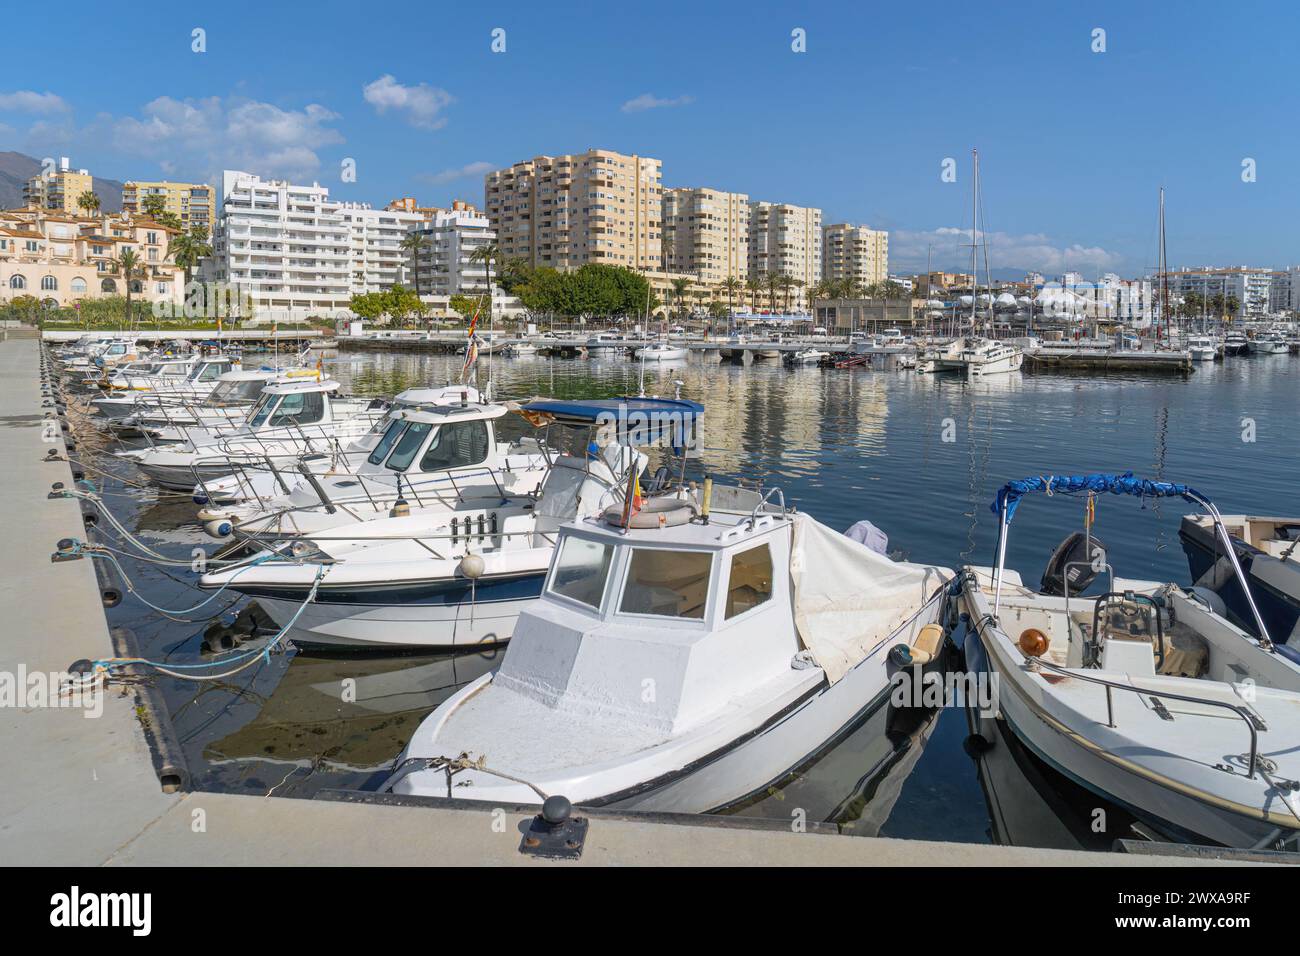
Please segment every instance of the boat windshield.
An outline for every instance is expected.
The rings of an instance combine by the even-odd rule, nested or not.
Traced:
[[[278,398],[276,394],[264,394],[250,412],[247,423],[250,427],[256,428],[264,423]]]
[[[392,419],[388,421],[386,430],[367,460],[371,465],[377,465],[381,463],[395,444],[398,438],[405,429],[408,423],[402,419]]]
[[[251,401],[259,395],[265,383],[260,379],[245,379],[219,382],[207,398],[206,404],[216,406]]]
[[[599,609],[609,572],[613,553],[611,545],[567,535],[562,541],[556,558],[553,564],[548,587],[549,592],[578,602],[594,609]]]
[[[481,464],[487,459],[489,442],[487,426],[481,421],[470,421],[442,425],[432,439],[418,466],[421,472],[432,472]]]
[[[429,431],[433,426],[426,422],[410,422],[391,453],[385,463],[386,468],[396,471],[405,471],[410,465]]]
[[[620,613],[703,620],[712,559],[711,553],[661,549],[633,548],[619,609]]]

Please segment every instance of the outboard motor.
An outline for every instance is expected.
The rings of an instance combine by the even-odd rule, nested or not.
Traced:
[[[1100,553],[1104,555],[1105,545],[1094,535],[1090,537],[1082,531],[1076,531],[1063,540],[1055,549],[1043,573],[1040,589],[1043,594],[1054,596],[1065,596],[1067,583],[1069,593],[1077,594],[1085,590],[1095,579],[1099,572],[1092,563]]]

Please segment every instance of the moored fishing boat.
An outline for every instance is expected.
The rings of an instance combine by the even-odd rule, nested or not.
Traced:
[[[1039,591],[1027,587],[1005,565],[1007,535],[1018,501],[1027,494],[1045,492],[1057,497],[1125,494],[1143,497],[1180,497],[1204,507],[1227,538],[1212,502],[1185,485],[1121,475],[1097,474],[1026,479],[1005,484],[994,505],[1000,531],[993,577],[964,568],[959,585],[962,605],[970,623],[965,642],[968,666],[996,682],[1000,718],[1014,735],[1049,766],[1130,812],[1163,835],[1182,841],[1254,848],[1294,845],[1300,828],[1300,726],[1293,717],[1300,705],[1300,668],[1265,636],[1252,637],[1212,610],[1204,598],[1171,584],[1119,579],[1090,523],[1057,548]],[[1096,596],[1082,594],[1103,573],[1111,576],[1106,592]]]
[[[891,706],[900,670],[940,664],[944,631],[940,623],[950,571],[896,561],[781,505],[774,495],[724,488],[729,504],[680,489],[648,514],[617,509],[564,525],[542,597],[522,614],[500,667],[463,688],[423,721],[385,788],[401,794],[516,802],[560,794],[579,805],[680,812],[703,812],[733,806],[807,764],[848,731]]]

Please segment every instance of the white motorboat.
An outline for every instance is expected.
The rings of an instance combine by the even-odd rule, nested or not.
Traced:
[[[602,357],[608,357],[610,354],[627,349],[627,344],[617,332],[602,332],[587,338],[582,348],[589,356]]]
[[[576,805],[678,812],[706,812],[733,806],[813,761],[848,731],[897,703],[900,669],[915,679],[923,662],[941,666],[947,569],[897,562],[756,492],[729,491],[730,505],[708,491],[650,500],[655,509],[628,516],[618,509],[564,525],[542,597],[522,613],[500,667],[459,690],[424,720],[383,788],[401,794],[522,804],[560,794]]]
[[[1290,351],[1285,335],[1273,330],[1267,330],[1257,334],[1248,344],[1248,351],[1253,354],[1282,354]]]
[[[209,434],[232,430],[243,422],[266,386],[284,375],[284,371],[242,368],[221,374],[213,388],[203,399],[179,399],[155,395],[138,402],[131,413],[110,423],[120,432],[134,432],[147,436],[154,444],[188,440],[189,435],[200,433]],[[312,370],[296,377],[320,378],[320,372]]]
[[[622,503],[649,458],[633,445],[669,440],[692,430],[703,407],[681,400],[635,398],[578,402],[536,401],[524,406],[525,413],[539,420],[588,430],[594,441],[578,445],[582,450],[554,458],[539,494],[466,500],[451,510],[414,512],[339,525],[317,533],[294,537],[289,549],[258,541],[267,550],[201,577],[201,588],[227,588],[253,596],[281,627],[295,623],[290,637],[298,643],[369,648],[450,648],[510,641],[519,613],[539,597],[560,525]]]
[[[634,351],[634,358],[639,361],[652,362],[678,361],[688,358],[689,350],[684,347],[672,345],[666,342],[655,342]]]
[[[1279,652],[1300,658],[1300,517],[1273,517],[1239,514],[1220,516],[1234,549],[1236,558],[1250,585],[1249,592],[1271,638],[1279,644]],[[1199,587],[1213,591],[1223,600],[1227,617],[1246,630],[1259,635],[1246,593],[1240,587],[1211,515],[1193,513],[1182,518],[1180,537],[1194,583]]]
[[[90,401],[94,409],[109,419],[119,419],[129,416],[141,406],[169,401],[200,400],[212,391],[220,377],[239,366],[228,356],[191,356],[185,358],[161,360],[153,363],[148,371],[141,373],[128,369],[116,372],[105,383],[106,394]]]
[[[1119,579],[1091,526],[1070,536],[1054,553],[1039,592],[1027,587],[1004,565],[1010,521],[1023,495],[1042,492],[1061,497],[1112,494],[1183,498],[1206,508],[1225,544],[1228,538],[1213,503],[1188,486],[1125,475],[1096,474],[1031,478],[1006,484],[993,505],[1001,527],[994,574],[965,568],[960,582],[961,604],[971,624],[965,640],[968,666],[995,682],[1001,719],[1023,744],[1054,769],[1129,811],[1162,835],[1185,842],[1259,848],[1294,845],[1300,830],[1300,697],[1300,667],[1265,636],[1252,637],[1215,612],[1205,597],[1170,584]],[[1084,591],[1103,573],[1110,578],[1105,594],[1085,596]],[[1235,557],[1228,556],[1240,583],[1248,591]]]
[[[916,367],[918,371],[934,373],[957,372],[969,381],[996,375],[1020,371],[1025,355],[1019,347],[1003,341],[980,337],[963,337],[945,345],[928,350],[920,356]]]
[[[1217,341],[1210,335],[1192,335],[1187,338],[1186,347],[1193,361],[1215,361],[1219,356],[1219,347]]]
[[[830,352],[811,346],[788,354],[788,364],[799,366],[816,366],[831,358]]]
[[[535,494],[540,490],[549,465],[548,455],[536,438],[527,437],[515,442],[496,441],[496,422],[508,413],[506,406],[455,401],[450,395],[439,402],[397,408],[382,422],[386,427],[364,458],[348,450],[327,473],[302,476],[289,492],[228,503],[207,503],[197,516],[212,537],[258,537],[276,540],[297,535],[312,535],[335,527],[389,516],[402,511],[411,516],[490,505],[504,498]]]
[[[502,354],[508,357],[528,357],[535,356],[538,351],[537,347],[530,343],[521,341],[512,343],[505,347]]]
[[[338,382],[285,379],[266,386],[244,423],[227,435],[194,434],[185,442],[116,453],[118,457],[133,463],[146,478],[166,489],[188,491],[201,484],[230,476],[244,467],[264,474],[271,469],[297,468],[300,459],[310,459],[315,466],[326,469],[345,443],[365,433],[387,410],[387,402],[338,397]]]

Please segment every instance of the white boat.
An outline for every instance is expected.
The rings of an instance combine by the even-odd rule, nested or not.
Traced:
[[[1192,335],[1187,338],[1186,347],[1193,361],[1213,361],[1219,357],[1219,345],[1211,335]]]
[[[612,353],[627,349],[627,344],[617,332],[602,332],[587,338],[583,346],[584,351],[590,356],[605,357]]]
[[[162,487],[173,490],[190,491],[198,484],[227,477],[244,467],[265,474],[272,469],[297,468],[301,459],[309,459],[314,466],[325,471],[346,442],[365,433],[386,412],[387,402],[338,397],[339,382],[286,379],[266,386],[244,423],[228,434],[217,436],[207,433],[191,435],[189,441],[116,453],[118,457],[132,462],[145,477]]]
[[[124,369],[115,372],[105,383],[107,394],[91,400],[91,404],[97,412],[110,419],[120,419],[132,414],[138,407],[168,401],[200,400],[212,391],[220,377],[239,366],[228,356],[191,356],[184,358],[160,360],[152,363],[147,371]]]
[[[628,518],[618,510],[564,526],[542,597],[522,614],[500,667],[460,689],[422,723],[383,789],[401,794],[521,804],[558,794],[581,806],[696,813],[732,807],[813,761],[847,731],[895,704],[899,667],[918,677],[921,663],[941,664],[947,569],[899,562],[756,493],[731,491],[732,504],[681,494],[661,499],[653,514]]]
[[[787,355],[788,364],[799,366],[819,365],[831,357],[831,353],[812,347],[808,347]]]
[[[1024,355],[1022,350],[1009,342],[981,337],[964,337],[926,351],[919,357],[917,367],[919,371],[932,373],[957,372],[969,381],[1019,371],[1023,365]]]
[[[113,427],[122,432],[134,432],[147,436],[154,444],[184,441],[194,434],[208,435],[232,430],[242,423],[266,386],[287,374],[284,370],[256,369],[241,369],[221,374],[212,390],[201,399],[182,399],[155,395],[137,402],[131,413],[113,423]],[[320,372],[304,370],[299,377],[320,378]]]
[[[1000,717],[1021,742],[1052,768],[1132,813],[1162,835],[1185,842],[1259,848],[1295,845],[1300,823],[1300,667],[1266,637],[1252,637],[1215,612],[1203,597],[1173,585],[1117,578],[1104,548],[1089,528],[1066,539],[1054,554],[1040,592],[1027,587],[1005,565],[1007,534],[1017,504],[1023,495],[1048,491],[1055,497],[1112,494],[1183,498],[1206,508],[1224,541],[1228,539],[1212,503],[1188,486],[1118,475],[1034,477],[1006,484],[993,505],[1001,524],[994,574],[964,568],[960,585],[962,607],[972,624],[966,639],[967,664],[994,683]],[[1101,574],[1110,576],[1105,592],[1097,597],[1083,591]]]
[[[225,587],[252,596],[282,628],[293,622],[292,639],[297,643],[370,648],[448,648],[510,641],[519,613],[539,596],[561,524],[624,502],[631,480],[649,459],[632,445],[676,433],[684,423],[691,428],[702,407],[688,401],[638,398],[577,402],[539,401],[523,406],[528,415],[588,431],[594,441],[577,445],[582,451],[554,458],[539,494],[468,501],[451,511],[414,513],[339,525],[311,535],[295,536],[288,550],[259,542],[266,550],[242,563],[204,574],[199,586],[210,589]],[[625,426],[631,416],[654,416],[647,425]]]
[[[490,505],[505,498],[538,493],[548,470],[548,454],[535,437],[512,442],[497,442],[496,423],[509,412],[505,405],[458,401],[448,395],[442,401],[397,408],[381,422],[385,427],[364,458],[351,450],[337,459],[328,473],[299,477],[288,492],[229,503],[209,501],[197,514],[212,537],[265,538],[276,540],[298,535],[312,535],[337,527],[403,513],[413,516]],[[221,495],[225,489],[209,488],[214,495]]]
[[[657,342],[637,349],[634,353],[634,358],[639,361],[653,362],[676,361],[688,358],[689,350],[684,347],[672,345],[666,342]]]
[[[527,357],[536,355],[538,351],[537,347],[527,342],[513,342],[504,348],[503,354],[509,357]]]
[[[1281,354],[1289,351],[1289,347],[1285,336],[1273,330],[1267,330],[1256,335],[1248,344],[1248,351],[1253,354]]]

